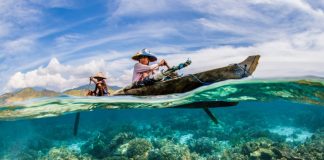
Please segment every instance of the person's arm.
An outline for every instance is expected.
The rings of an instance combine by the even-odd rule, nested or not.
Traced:
[[[160,61],[159,66],[166,66],[169,70],[170,68],[167,62],[163,59],[163,60]]]
[[[159,69],[160,65],[158,64],[152,64],[154,65],[150,65],[151,70],[150,68],[151,72],[152,70],[156,70]]]
[[[148,71],[157,69],[159,66],[158,64],[154,64],[149,66],[148,65],[144,65],[139,63],[136,63],[134,68],[135,72],[140,73],[146,72]]]
[[[169,70],[170,68],[170,67],[166,61],[167,60],[162,59],[160,63],[161,66],[166,66]]]
[[[96,85],[98,82],[94,77],[90,77],[90,81],[94,82]]]

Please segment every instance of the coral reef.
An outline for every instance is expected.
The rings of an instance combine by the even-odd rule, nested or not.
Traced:
[[[121,151],[122,145],[123,145],[133,139],[136,137],[131,133],[125,133],[123,132],[118,134],[112,139],[107,138],[105,135],[100,132],[98,132],[98,133],[87,141],[81,148],[82,153],[87,153],[91,155],[96,158],[103,159],[101,158],[106,158],[116,154],[122,154]]]
[[[199,153],[204,156],[211,155],[211,154],[215,154],[220,151],[221,151],[222,147],[220,143],[218,143],[219,141],[215,138],[202,137],[197,139],[191,139],[193,140],[189,141],[189,145],[190,151],[195,151],[193,152]]]
[[[42,152],[35,150],[31,149],[28,149],[21,151],[13,155],[7,155],[9,156],[5,158],[1,158],[0,156],[1,159],[17,159],[14,157],[19,157],[20,160],[29,160],[38,159],[40,157],[44,156]]]
[[[303,144],[297,147],[297,151],[303,158],[304,159],[308,160],[317,159],[324,159],[324,128],[320,128],[322,129],[317,130],[317,132],[309,139]]]
[[[260,138],[253,141],[248,142],[235,147],[235,148],[227,150],[225,150],[222,156],[222,159],[273,159],[301,159],[295,151],[285,144],[281,143],[275,143],[272,141],[268,139],[264,138]]]
[[[128,144],[128,146],[126,152],[127,157],[135,159],[147,159],[148,155],[148,153],[152,148],[152,144],[148,141],[145,139],[138,138],[131,140]]]
[[[97,134],[86,142],[81,148],[82,153],[86,153],[91,155],[96,158],[103,158],[108,156],[109,154],[109,150],[108,145],[107,145],[109,141],[104,135],[99,132],[98,134]]]
[[[155,159],[164,160],[190,160],[191,158],[189,149],[187,146],[183,145],[168,143],[164,146],[162,148],[151,151],[148,158],[151,160],[157,160]]]
[[[57,148],[55,147],[51,149],[50,149],[47,155],[40,158],[40,160],[49,160],[47,159],[53,160],[51,159],[60,160],[89,160],[93,159],[89,156],[85,154],[80,154],[70,150],[68,148],[64,147]]]
[[[109,150],[114,151],[120,146],[135,138],[135,135],[132,133],[120,132],[122,133],[117,134],[110,142],[108,146],[109,148]]]

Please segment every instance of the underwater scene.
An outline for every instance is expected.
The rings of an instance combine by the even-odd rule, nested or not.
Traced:
[[[178,160],[216,160],[220,159],[229,160],[236,159],[240,160],[251,159],[324,159],[324,79],[315,77],[303,77],[299,78],[229,80],[202,87],[186,93],[161,96],[123,96],[101,97],[82,97],[65,95],[39,98],[8,104],[3,104],[0,108],[0,159],[19,159],[23,160],[36,159],[94,159],[117,160],[121,159]],[[219,105],[227,102],[232,105]],[[205,112],[205,108],[209,108],[209,112]],[[207,104],[198,102],[211,102]]]

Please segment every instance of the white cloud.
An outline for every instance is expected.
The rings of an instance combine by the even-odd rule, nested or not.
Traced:
[[[323,17],[324,15],[324,11],[318,8],[316,9],[311,6],[310,3],[304,0],[269,0],[251,0],[250,2],[257,4],[277,5],[280,5],[288,7],[292,7],[296,9],[300,10],[313,16],[318,16]]]
[[[315,8],[308,2],[304,0],[249,0],[245,1],[229,0],[220,0],[216,1],[212,0],[188,0],[185,4],[193,9],[203,13],[207,13],[212,15],[232,17],[247,19],[254,19],[261,20],[265,18],[268,20],[271,20],[268,18],[276,18],[274,17],[268,17],[264,16],[264,14],[259,12],[259,10],[265,7],[269,9],[276,9],[281,12],[284,12],[288,10],[295,9],[299,10],[312,16],[319,16],[323,17],[324,15],[322,8]],[[281,16],[278,13],[277,16]],[[272,10],[267,10],[270,11]]]
[[[83,36],[79,34],[68,34],[60,36],[55,39],[56,46],[59,47],[69,46],[73,44],[82,38]]]
[[[41,14],[41,13],[37,8],[27,1],[23,1],[5,0],[7,1],[2,1],[0,4],[0,10],[1,18],[2,20],[11,22],[16,24],[20,24],[20,25],[32,22],[38,21],[38,19]]]
[[[156,14],[162,14],[176,13],[194,13],[201,16],[193,16],[194,18],[184,19],[180,18],[179,21],[165,21],[166,26],[172,27],[174,31],[171,35],[179,38],[194,39],[198,38],[207,43],[215,38],[214,42],[218,40],[218,34],[231,34],[224,38],[224,43],[258,43],[275,40],[279,38],[290,36],[290,35],[307,30],[314,30],[319,29],[323,30],[324,20],[323,11],[319,8],[314,8],[309,2],[302,0],[290,1],[292,0],[267,0],[263,1],[257,0],[240,1],[234,0],[199,0],[177,1],[164,0],[160,1],[148,0],[141,2],[125,0],[121,0],[118,7],[113,16],[121,18],[124,16],[153,16]],[[147,20],[140,19],[140,25],[147,27],[154,28],[154,33],[160,33],[160,29],[165,28],[162,26],[151,27]],[[157,16],[157,22],[162,17]],[[153,34],[149,32],[147,35]],[[131,29],[136,31],[136,28]]]
[[[73,1],[69,0],[49,0],[45,1],[41,0],[29,0],[32,2],[39,5],[49,8],[69,8],[74,6],[75,5]]]
[[[324,71],[319,68],[324,68],[324,46],[321,42],[323,41],[324,33],[312,32],[306,32],[289,37],[262,43],[247,47],[239,47],[225,46],[221,47],[207,48],[188,54],[178,54],[165,56],[164,59],[169,59],[171,64],[176,64],[180,61],[184,61],[187,57],[193,60],[192,65],[184,71],[186,73],[199,72],[213,68],[221,67],[233,63],[237,63],[243,60],[249,55],[260,54],[261,56],[259,65],[253,77],[283,77],[302,76],[311,75],[324,77]]]
[[[26,53],[27,52],[31,51],[35,44],[35,39],[27,37],[23,38],[20,38],[15,40],[4,42],[4,43],[0,45],[0,49],[1,49],[7,53],[7,54],[14,53],[14,54],[22,52]]]
[[[306,30],[310,31],[315,30],[324,31],[323,27],[324,25],[324,17],[323,10],[319,9],[314,9],[308,2],[301,0],[292,1],[288,0],[279,1],[281,0],[252,0],[246,1],[224,0],[219,1],[207,0],[202,0],[198,1],[192,0],[187,3],[188,6],[204,15],[203,17],[196,20],[196,26],[201,26],[207,32],[216,34],[219,33],[235,34],[234,41],[244,43],[258,43],[270,41],[291,36],[292,35],[303,32]],[[225,38],[232,37],[229,36]]]
[[[209,29],[224,32],[238,34],[243,35],[250,34],[254,31],[251,29],[252,30],[247,30],[246,28],[233,24],[234,23],[222,22],[216,21],[204,18],[199,18],[201,19],[197,19],[197,23]]]
[[[21,88],[30,87],[44,87],[51,90],[60,91],[81,86],[87,84],[90,76],[100,71],[104,72],[109,78],[109,85],[117,85],[121,86],[130,82],[131,75],[129,71],[122,71],[114,72],[115,68],[116,69],[126,68],[121,64],[125,62],[119,60],[108,63],[101,59],[93,60],[85,64],[79,65],[65,65],[60,63],[57,58],[52,58],[49,63],[46,67],[40,67],[34,70],[29,71],[25,73],[20,72],[16,72],[13,76],[11,76],[5,88],[6,92]],[[115,75],[109,74],[111,70]]]
[[[177,28],[176,30],[174,25],[170,25],[166,22],[161,22],[158,21],[154,22],[144,22],[139,25],[137,25],[131,26],[127,28],[127,31],[123,32],[119,32],[115,34],[107,35],[106,35],[102,37],[98,37],[92,38],[93,37],[85,38],[77,43],[75,43],[71,46],[67,45],[65,47],[59,48],[63,50],[59,50],[57,56],[65,56],[77,53],[90,48],[102,45],[107,43],[114,42],[130,43],[134,41],[139,42],[147,41],[160,40],[169,36],[173,35],[177,35],[179,34]],[[79,39],[82,36],[78,36]]]
[[[79,25],[92,19],[92,18],[84,20],[74,24],[73,23],[67,26],[61,28],[44,30],[43,25],[49,19],[44,19],[44,8],[61,7],[65,7],[72,6],[71,1],[63,0],[52,0],[48,1],[32,0],[14,1],[16,0],[7,0],[5,1],[1,1],[0,6],[0,41],[1,43],[0,48],[3,53],[11,52],[11,53],[29,50],[31,48],[31,44],[37,44],[36,39],[76,26],[74,25]]]
[[[254,10],[249,7],[249,3],[245,1],[229,0],[217,0],[219,1],[211,0],[189,0],[183,4],[189,7],[193,10],[206,14],[206,15],[217,16],[217,18],[226,17],[241,19],[254,19],[262,20],[266,19],[267,21],[267,17],[265,17],[261,14]]]
[[[145,14],[159,13],[162,12],[170,10],[170,2],[172,1],[166,0],[158,0],[160,1],[152,0],[143,0],[139,1],[129,0],[120,0],[118,4],[118,8],[117,9],[114,13],[113,16],[122,16],[126,15],[131,16],[141,16]]]
[[[0,19],[0,37],[5,36],[9,34],[11,29],[9,28],[11,28],[11,24],[10,24],[6,22],[2,22]]]

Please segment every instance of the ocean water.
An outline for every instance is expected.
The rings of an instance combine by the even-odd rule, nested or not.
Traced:
[[[127,96],[105,97],[74,97],[64,95],[52,98],[40,98],[7,105],[0,107],[0,159],[162,159],[200,160],[221,159],[324,159],[324,78],[302,77],[300,78],[230,80],[202,87],[187,93],[161,96],[149,96],[143,97]],[[234,106],[209,108],[220,123],[215,124],[203,110],[204,105],[198,104],[194,105],[195,108],[177,108],[178,106],[186,107],[188,103],[220,101],[239,102]],[[74,135],[75,117],[79,111],[80,117],[77,135]]]

